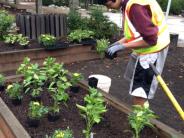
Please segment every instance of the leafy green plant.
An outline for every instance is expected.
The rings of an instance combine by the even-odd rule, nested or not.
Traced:
[[[48,113],[48,108],[43,106],[43,105],[38,102],[35,102],[31,101],[29,105],[28,113],[28,117],[32,119],[41,119],[44,115]]]
[[[90,88],[89,91],[90,94],[86,96],[85,95],[84,102],[85,100],[85,104],[84,106],[80,105],[76,105],[80,111],[81,115],[86,121],[86,129],[82,131],[84,132],[82,133],[84,133],[86,138],[90,138],[90,136],[91,130],[94,124],[97,123],[97,124],[100,123],[100,122],[102,118],[102,114],[106,112],[107,111],[105,106],[104,104],[104,100],[101,93],[96,90],[98,89]]]
[[[71,129],[67,128],[68,129],[64,130],[59,129],[55,130],[52,136],[51,137],[47,136],[45,137],[48,138],[73,138],[73,133]]]
[[[47,34],[43,34],[39,37],[39,41],[42,45],[43,43],[43,46],[48,47],[55,45],[56,41],[56,37],[52,35]]]
[[[68,88],[72,85],[66,80],[65,82],[63,81],[64,82],[58,81],[57,84],[57,88],[53,88],[52,85],[53,87],[52,83],[49,87],[49,90],[52,98],[53,100],[53,105],[49,107],[49,111],[51,114],[55,114],[60,112],[60,105],[62,102],[66,103],[69,98],[68,94],[65,92],[67,88]]]
[[[79,81],[84,79],[83,75],[80,73],[72,73],[71,80],[71,82],[72,86],[76,86]]]
[[[17,35],[13,34],[9,34],[4,36],[4,41],[5,43],[13,45],[14,44],[17,42]]]
[[[5,82],[5,78],[1,73],[0,75],[0,86],[3,86]]]
[[[110,42],[106,39],[100,39],[102,40],[97,40],[97,44],[96,49],[97,53],[100,54],[101,58],[103,58],[105,54],[105,52],[107,49]]]
[[[8,14],[8,12],[4,10],[0,10],[0,40],[2,40],[4,35],[6,34],[8,30],[11,26],[14,21],[14,17],[12,15]]]
[[[6,93],[7,91],[8,96],[12,99],[22,99],[22,93],[21,95],[22,90],[22,86],[21,85],[17,83],[13,83],[13,84],[7,86]]]
[[[85,30],[77,29],[79,30],[75,30],[68,35],[69,42],[70,41],[74,41],[81,42],[82,39],[91,38],[93,38],[94,34],[94,32],[93,31]]]
[[[18,34],[18,40],[17,40],[20,46],[27,47],[28,46],[30,41],[29,42],[28,37],[24,37],[20,34],[19,36]]]
[[[30,60],[31,62],[30,58],[26,57],[25,57],[22,64],[20,64],[20,66],[18,68],[16,73],[19,74],[23,74],[25,76],[27,72],[27,70],[31,68],[31,66],[30,68],[31,64]]]
[[[133,112],[129,114],[128,118],[129,122],[130,125],[133,130],[134,134],[134,136],[135,138],[139,138],[139,135],[141,131],[144,127],[144,126],[155,127],[151,124],[150,119],[157,118],[157,117],[154,113],[154,112],[149,109],[149,105],[147,101],[144,105],[145,106],[138,105],[134,105],[133,108]]]

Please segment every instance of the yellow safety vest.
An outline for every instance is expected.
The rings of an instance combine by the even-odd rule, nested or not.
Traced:
[[[167,47],[170,42],[168,27],[166,23],[164,15],[160,7],[156,1],[157,0],[129,0],[127,4],[125,9],[124,28],[124,35],[128,43],[129,42],[141,40],[143,39],[139,32],[137,32],[137,31],[131,22],[129,18],[129,13],[130,9],[133,4],[137,4],[145,6],[147,5],[150,7],[152,15],[152,19],[151,19],[154,25],[158,27],[158,35],[157,44],[155,45],[144,48],[135,49],[132,51],[134,51],[138,54],[146,54],[158,52]]]

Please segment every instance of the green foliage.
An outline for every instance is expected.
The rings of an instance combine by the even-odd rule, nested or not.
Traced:
[[[28,38],[27,37],[23,37],[22,34],[10,34],[6,35],[2,38],[4,38],[4,42],[8,44],[11,44],[12,45],[16,43],[19,43],[19,45],[24,46],[28,46],[29,42]]]
[[[9,29],[14,21],[14,18],[11,14],[10,16],[7,11],[1,10],[0,11],[0,40],[4,38],[2,37],[7,33],[8,29]]]
[[[79,81],[84,79],[83,75],[79,73],[72,73],[71,82],[72,86],[75,86]]]
[[[181,13],[181,10],[184,10],[184,4],[183,0],[172,0],[170,11],[170,15],[171,14],[177,15]],[[164,12],[165,10],[166,12],[168,1],[169,0],[157,0]]]
[[[39,119],[43,118],[44,115],[48,113],[48,108],[43,106],[43,105],[38,102],[35,102],[31,101],[29,105],[28,114],[29,118],[35,119]]]
[[[13,83],[13,84],[7,86],[6,93],[7,91],[8,96],[12,99],[22,99],[22,95],[21,94],[22,90],[22,86],[21,85],[17,83]]]
[[[134,131],[134,136],[135,138],[139,138],[139,134],[144,127],[144,126],[155,127],[151,124],[150,119],[156,118],[156,116],[153,111],[152,112],[149,108],[149,105],[147,101],[144,105],[145,106],[135,105],[133,107],[133,112],[129,114],[128,118],[129,122],[129,123]]]
[[[53,0],[42,0],[43,7],[44,6],[48,6],[55,3],[54,2]]]
[[[58,6],[69,6],[69,1],[71,0],[55,0],[55,3],[54,4]]]
[[[99,124],[102,118],[102,114],[106,112],[107,111],[105,106],[104,103],[103,97],[102,94],[95,89],[94,88],[90,88],[89,95],[85,96],[84,100],[85,102],[85,106],[79,105],[78,104],[76,105],[80,111],[81,112],[81,116],[86,120],[86,129],[82,131],[84,132],[82,133],[84,133],[86,138],[90,138],[90,133],[92,128],[95,123]]]
[[[46,138],[73,138],[73,133],[71,129],[67,128],[68,129],[64,130],[59,129],[55,130],[52,136],[50,137],[46,136]]]
[[[55,36],[47,34],[42,34],[39,38],[39,44],[40,42],[43,46],[48,47],[55,45],[56,41],[56,40]]]
[[[0,86],[3,86],[5,82],[5,78],[1,73],[0,75]]]
[[[17,74],[21,74],[26,75],[27,71],[30,67],[31,65],[30,58],[26,57],[25,57],[22,64],[20,64],[19,68],[17,70]]]
[[[97,40],[97,44],[96,49],[97,53],[99,53],[102,59],[104,57],[105,53],[105,52],[107,49],[110,42],[108,41],[110,40],[104,39],[100,39],[102,40]]]
[[[77,29],[79,30],[75,30],[68,35],[68,36],[69,41],[74,41],[81,42],[82,39],[89,38],[93,38],[94,34],[94,32],[92,31],[87,30],[83,30]]]
[[[102,11],[98,10],[96,10],[92,12],[91,15],[90,22],[88,26],[89,26],[90,30],[93,30],[91,31],[95,32],[95,38],[99,39],[104,38],[109,39],[107,38],[111,38],[113,35],[117,34],[119,29],[116,24],[110,21],[109,21],[108,17],[103,15]]]

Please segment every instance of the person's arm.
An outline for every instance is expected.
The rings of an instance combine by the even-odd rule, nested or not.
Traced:
[[[115,2],[111,1],[113,0],[108,0],[106,4],[107,7],[109,8],[116,9],[120,9],[121,5],[121,0],[115,0]]]
[[[153,24],[151,20],[152,14],[151,16],[151,11],[149,7],[150,6],[142,6],[137,4],[133,4],[130,10],[129,16],[130,14],[130,19],[132,23],[136,29],[140,34],[142,37],[142,39],[138,39],[128,43],[123,43],[124,46],[128,48],[142,48],[151,46],[156,44],[157,43],[157,39],[158,27]]]

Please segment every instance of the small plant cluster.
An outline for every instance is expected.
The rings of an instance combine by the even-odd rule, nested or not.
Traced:
[[[63,64],[61,64],[57,63],[55,58],[49,57],[44,60],[42,68],[38,66],[40,65],[36,64],[31,63],[31,62],[30,58],[26,57],[23,61],[23,62],[19,67],[17,70],[17,74],[23,74],[24,76],[23,85],[14,84],[8,85],[7,89],[7,93],[10,98],[14,98],[15,97],[21,99],[22,99],[22,89],[24,89],[24,93],[30,95],[32,100],[29,105],[28,114],[28,116],[30,120],[28,122],[35,120],[38,121],[37,125],[29,125],[32,126],[37,126],[39,123],[39,120],[43,118],[47,113],[48,115],[48,120],[51,121],[56,121],[59,117],[60,110],[62,104],[66,104],[69,98],[68,94],[66,90],[73,85],[77,85],[78,82],[83,78],[80,73],[73,73],[71,77],[71,82],[68,78],[68,72],[65,68],[64,70]],[[47,87],[48,93],[52,99],[52,100],[48,106],[44,106],[41,101],[41,96],[43,91],[43,87]]]
[[[119,32],[119,27],[118,29],[117,25],[110,21],[109,21],[108,17],[104,16],[101,10],[95,10],[91,12],[90,17],[91,18],[85,18],[81,17],[79,13],[76,12],[78,11],[72,10],[71,10],[68,16],[68,23],[69,31],[72,32],[79,29],[82,30],[86,30],[93,31],[94,33],[94,38],[97,39],[112,38],[112,36],[113,36]]]
[[[97,40],[97,44],[96,49],[97,53],[102,57],[100,58],[103,58],[105,54],[105,52],[107,49],[110,43],[107,39],[100,39],[102,40]]]
[[[86,138],[90,138],[91,132],[91,130],[94,124],[97,123],[97,124],[101,122],[102,116],[102,114],[106,112],[107,111],[105,106],[103,97],[101,93],[96,90],[98,89],[93,88],[89,88],[89,95],[85,96],[84,101],[85,101],[85,105],[84,106],[76,104],[78,105],[75,105],[79,108],[81,115],[86,121],[86,129],[82,131],[84,132],[82,133],[84,133]]]
[[[39,38],[39,43],[46,47],[50,47],[55,45],[56,43],[56,37],[52,35],[48,34],[42,34]]]
[[[16,43],[17,43],[21,46],[23,47],[27,47],[29,45],[29,41],[27,37],[23,37],[22,34],[8,34],[4,36],[4,42],[8,44],[13,45]]]
[[[73,135],[73,133],[71,129],[67,128],[68,129],[64,130],[59,129],[55,130],[53,134],[51,135],[53,136],[50,136],[46,135],[46,138],[74,138]]]
[[[4,75],[0,74],[0,91],[4,90],[5,84],[5,79]]]
[[[80,42],[84,39],[89,38],[93,38],[94,34],[94,32],[93,31],[85,30],[77,29],[79,30],[75,30],[71,32],[68,36],[69,41],[73,42],[74,41]]]
[[[154,113],[154,112],[149,109],[149,103],[147,102],[143,105],[145,106],[138,105],[134,105],[133,108],[133,112],[129,114],[128,118],[129,122],[130,125],[133,130],[134,134],[134,138],[139,138],[139,135],[141,131],[146,126],[151,127],[155,127],[151,124],[150,119],[157,118],[157,117]]]
[[[8,14],[8,12],[4,10],[0,10],[0,40],[3,40],[3,35],[4,37],[5,33],[6,35],[11,26],[14,21],[14,17],[12,15]]]

